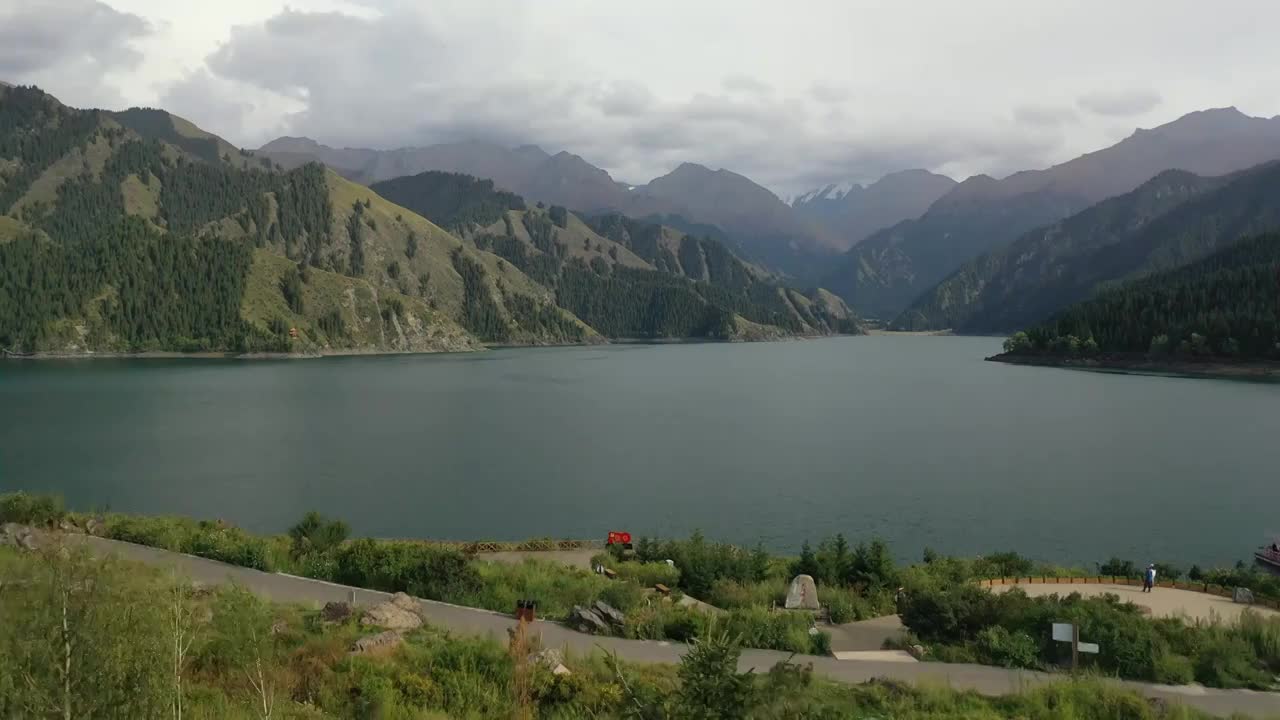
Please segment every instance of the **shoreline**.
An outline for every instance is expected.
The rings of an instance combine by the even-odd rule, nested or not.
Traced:
[[[1141,356],[1105,355],[1093,358],[1074,358],[1049,355],[1030,355],[1002,353],[985,358],[986,361],[1015,365],[1074,369],[1087,371],[1213,379],[1232,379],[1280,381],[1280,362],[1254,361],[1235,362],[1218,359],[1198,361],[1188,360],[1176,360],[1160,361]]]
[[[0,351],[0,361],[64,361],[106,359],[205,359],[228,360],[307,360],[331,357],[466,354],[493,350],[543,348],[595,347],[610,345],[645,345],[730,344],[813,340],[836,337],[859,337],[851,334],[833,334],[829,335],[789,335],[778,337],[751,339],[679,338],[603,338],[575,343],[500,343],[484,344],[467,349],[415,350],[363,349],[335,349],[301,352],[267,352],[245,353],[210,351],[191,352],[171,351],[148,351],[136,352],[114,351],[95,351],[75,352],[41,351],[25,354],[6,350]]]

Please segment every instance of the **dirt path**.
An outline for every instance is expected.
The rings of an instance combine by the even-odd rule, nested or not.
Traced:
[[[543,560],[560,562],[568,566],[591,570],[591,557],[606,551],[599,549],[584,549],[578,550],[520,551],[509,551],[477,554],[475,559],[516,564],[528,559]]]
[[[1064,676],[968,664],[912,663],[872,660],[840,660],[830,657],[798,656],[776,651],[748,649],[741,654],[740,669],[762,671],[787,658],[813,664],[814,671],[837,682],[862,683],[878,678],[891,678],[914,683],[942,684],[990,695],[1014,694],[1035,686],[1060,681]],[[182,554],[100,538],[84,538],[98,552],[117,554],[127,559],[175,569],[196,581],[208,584],[236,583],[271,600],[319,605],[329,601],[354,600],[356,604],[367,605],[388,599],[389,594],[287,575],[267,573]],[[1125,681],[1107,681],[1150,697],[1185,704],[1224,717],[1235,713],[1264,717],[1280,715],[1280,694],[1167,686]],[[616,652],[621,659],[633,662],[676,663],[688,648],[682,642],[645,641],[587,635],[553,622],[540,621],[535,625],[546,647],[562,647],[574,653],[590,653],[598,649]],[[514,621],[509,615],[433,601],[419,601],[426,622],[463,634],[490,636],[502,642]]]
[[[1077,592],[1085,596],[1096,596],[1106,594],[1115,594],[1123,600],[1148,608],[1155,617],[1184,617],[1207,620],[1217,618],[1233,623],[1245,608],[1251,608],[1257,612],[1270,615],[1280,614],[1270,608],[1234,603],[1231,599],[1209,594],[1179,589],[1157,587],[1150,593],[1142,593],[1141,587],[1116,584],[1064,584],[1039,584],[995,585],[990,589],[994,592],[1002,592],[1012,587],[1019,587],[1031,596],[1064,595]]]

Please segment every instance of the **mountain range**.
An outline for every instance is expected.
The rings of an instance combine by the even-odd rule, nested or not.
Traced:
[[[508,148],[478,141],[391,150],[335,149],[308,138],[284,137],[269,142],[256,151],[289,168],[315,161],[323,163],[349,179],[367,184],[431,170],[460,173],[493,180],[497,187],[533,200],[561,206],[585,215],[619,212],[635,218],[655,220],[689,230],[703,224],[717,226],[737,251],[754,261],[802,280],[814,280],[842,241],[815,227],[770,191],[739,174],[723,169],[715,170],[693,163],[685,163],[644,185],[631,186],[615,181],[607,172],[566,151],[552,155],[535,146]]]
[[[1244,237],[1280,228],[1280,160],[1224,176],[1206,177],[1179,170],[1166,170],[1131,192],[1104,201],[1062,221],[1028,232],[1012,243],[970,261],[917,300],[892,324],[903,329],[924,330],[949,328],[968,333],[1010,332],[1040,322],[1064,307],[1127,280],[1191,263]]]
[[[454,213],[454,233],[315,162],[283,163],[240,149],[163,110],[137,108],[119,112],[70,108],[35,87],[0,87],[0,349],[16,353],[164,350],[311,352],[463,350],[494,342],[525,344],[599,341],[615,329],[650,337],[704,336],[730,339],[859,330],[857,321],[838,298],[823,292],[798,293],[738,259],[719,242],[656,225],[642,232],[667,236],[680,268],[658,266],[612,247],[562,207],[527,209],[523,199],[470,178],[448,177],[431,188],[430,206]],[[574,257],[575,302],[605,318],[625,314],[630,322],[599,330],[565,307],[563,274],[538,255],[566,261],[589,246],[607,259]],[[476,233],[477,218],[490,217],[496,207],[498,224],[482,241]]]
[[[1247,116],[1232,107],[1195,112],[1150,130],[1139,130],[1115,145],[1044,170],[1024,171],[999,180],[983,175],[968,178],[933,203],[922,216],[879,231],[852,248],[823,279],[821,284],[834,290],[865,315],[892,320],[915,299],[968,260],[1011,241],[1031,229],[1059,221],[1109,197],[1130,191],[1165,170],[1180,169],[1204,176],[1223,175],[1280,156],[1280,117],[1266,119]]]
[[[953,179],[921,169],[914,169],[892,173],[867,186],[849,182],[829,185],[803,194],[791,200],[790,204],[801,216],[810,220],[832,237],[837,238],[841,249],[848,249],[877,231],[923,215],[933,203],[951,191],[958,184]]]

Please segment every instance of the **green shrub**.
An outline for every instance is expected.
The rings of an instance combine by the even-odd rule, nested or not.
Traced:
[[[600,575],[552,561],[533,559],[526,559],[520,563],[478,562],[472,563],[480,577],[480,584],[471,591],[453,595],[448,598],[451,602],[503,612],[512,612],[518,600],[533,600],[538,603],[539,616],[550,618],[566,618],[574,605],[590,605],[599,599],[625,612],[640,604],[644,591],[635,583],[623,581],[612,581]]]
[[[1152,679],[1156,682],[1165,684],[1178,685],[1189,684],[1195,680],[1195,669],[1190,658],[1166,651],[1155,658]]]
[[[741,653],[740,644],[731,633],[717,631],[694,643],[682,661],[678,672],[681,682],[675,704],[679,715],[710,720],[745,718],[756,701],[751,673],[739,673],[737,667]]]
[[[977,635],[977,646],[979,651],[987,657],[991,664],[1013,667],[1032,668],[1038,665],[1039,648],[1037,642],[1028,634],[1020,630],[1011,632],[999,625],[983,629]]]
[[[447,600],[476,592],[481,586],[481,578],[476,569],[461,552],[451,549],[412,543],[379,541],[363,538],[342,546],[335,553],[335,574],[332,580],[344,584],[392,592],[403,592],[428,599]]]
[[[1273,673],[1280,671],[1280,617],[1273,615],[1264,615],[1247,608],[1240,615],[1236,629],[1239,635],[1249,643],[1262,663]]]
[[[16,523],[35,526],[55,526],[67,515],[61,497],[49,495],[34,495],[19,491],[12,493],[0,494],[0,523]]]
[[[608,563],[607,566],[618,574],[619,579],[630,581],[644,588],[650,588],[657,584],[662,584],[670,588],[678,587],[680,583],[680,570],[663,562],[647,562],[625,561]]]
[[[704,600],[715,607],[725,609],[780,606],[784,604],[787,590],[786,582],[770,580],[746,583],[730,579],[720,579],[715,582]]]
[[[686,642],[695,637],[701,632],[707,621],[702,613],[694,609],[663,602],[659,602],[646,606],[637,608],[627,616],[626,635],[631,638],[653,640],[665,639]]]
[[[327,518],[311,510],[299,522],[289,529],[288,534],[292,542],[291,555],[296,559],[314,553],[326,553],[337,548],[346,540],[349,534],[349,528],[345,522]]]
[[[268,543],[263,538],[251,535],[238,528],[224,526],[213,522],[171,517],[152,517],[113,515],[107,517],[104,524],[104,534],[109,538],[188,554],[259,570],[271,570]]]
[[[827,602],[829,621],[834,624],[842,624],[850,622],[856,619],[856,612],[853,603],[846,594],[840,593],[832,593]]]
[[[726,578],[743,582],[762,581],[768,573],[769,557],[760,546],[750,551],[733,545],[710,542],[696,530],[687,541],[673,540],[657,542],[643,537],[637,547],[637,559],[643,562],[664,561],[671,558],[680,574],[680,589],[699,599],[707,597],[715,581]]]
[[[815,626],[812,614],[806,612],[788,611],[772,611],[766,608],[755,607],[731,610],[716,618],[717,625],[741,640],[742,644],[747,647],[781,650],[805,654],[819,654],[818,640],[809,631]]]
[[[1258,667],[1258,659],[1251,646],[1244,638],[1224,633],[1214,633],[1194,660],[1196,680],[1205,685],[1222,688],[1249,688],[1264,689],[1270,687],[1270,677]]]

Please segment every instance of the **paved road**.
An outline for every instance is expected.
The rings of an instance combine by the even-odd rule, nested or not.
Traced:
[[[869,651],[877,651],[882,649],[886,641],[899,639],[906,633],[898,615],[888,615],[883,617],[837,625],[829,625],[822,628],[831,635],[832,652]]]
[[[86,538],[95,549],[161,567],[173,567],[195,581],[210,584],[235,582],[260,595],[278,601],[312,604],[353,599],[356,604],[373,604],[389,598],[389,594],[285,575],[266,573],[157,549],[99,538]],[[859,683],[882,677],[911,682],[941,683],[990,695],[1012,694],[1034,686],[1061,680],[1062,676],[976,665],[933,663],[901,663],[877,661],[842,661],[828,657],[802,656],[800,660],[813,663],[814,671],[836,681]],[[1183,703],[1220,716],[1240,713],[1258,717],[1280,716],[1280,694],[1165,686],[1116,681],[1117,685],[1132,689],[1150,697]],[[561,647],[577,653],[589,653],[598,648],[614,652],[625,661],[675,663],[687,649],[684,644],[586,635],[550,621],[536,624],[546,647]],[[427,622],[463,634],[488,635],[505,642],[507,629],[513,625],[513,618],[502,614],[430,601],[421,601],[422,613]],[[791,656],[784,652],[748,649],[742,653],[740,668],[762,671]]]
[[[1065,595],[1074,592],[1087,596],[1115,594],[1125,601],[1149,608],[1155,617],[1186,617],[1196,619],[1210,620],[1215,618],[1230,622],[1236,620],[1244,609],[1249,608],[1266,615],[1278,615],[1277,611],[1261,606],[1252,606],[1235,603],[1229,598],[1198,592],[1171,588],[1157,587],[1150,593],[1143,593],[1140,586],[1113,584],[1051,583],[1042,584],[995,585],[990,588],[995,592],[1002,592],[1012,587],[1019,587],[1031,596],[1041,596],[1054,594]]]

